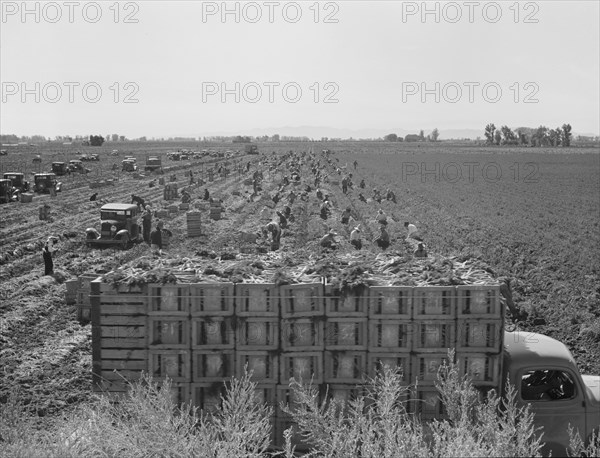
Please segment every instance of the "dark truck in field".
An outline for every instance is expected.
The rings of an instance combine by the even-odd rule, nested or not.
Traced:
[[[13,172],[8,172],[3,174],[3,179],[7,179],[11,181],[12,187],[12,193],[19,192],[25,192],[29,191],[30,187],[29,182],[25,180],[25,177],[23,173]]]
[[[160,157],[156,156],[151,156],[146,159],[146,163],[144,169],[145,172],[154,172],[161,173],[162,171],[162,160]]]
[[[51,166],[51,172],[58,176],[61,176],[66,175],[70,173],[70,169],[68,164],[64,162],[53,162]]]
[[[118,246],[124,249],[130,248],[133,244],[141,242],[142,238],[142,232],[138,223],[139,217],[139,210],[137,204],[115,203],[109,203],[102,206],[100,210],[100,232],[93,228],[86,228],[86,244],[93,247],[108,246]]]
[[[11,201],[12,199],[12,183],[10,179],[0,179],[0,204],[7,203]]]
[[[57,192],[61,191],[62,183],[57,181],[55,173],[38,173],[34,175],[34,182],[33,191],[37,193],[48,193]]]

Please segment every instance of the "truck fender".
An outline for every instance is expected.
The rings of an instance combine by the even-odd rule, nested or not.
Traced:
[[[125,235],[129,236],[129,231],[126,229],[121,229],[123,230],[119,230],[115,236],[115,239],[119,239],[123,237]]]
[[[87,228],[85,231],[87,240],[95,240],[100,238],[100,233],[94,228]]]

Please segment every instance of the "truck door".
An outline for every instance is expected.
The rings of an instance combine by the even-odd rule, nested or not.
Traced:
[[[579,378],[569,368],[543,367],[538,367],[520,371],[518,380],[520,384],[519,391],[519,401],[524,404],[530,403],[531,410],[535,415],[535,425],[543,427],[543,433],[542,441],[547,444],[542,453],[546,455],[551,450],[553,456],[560,456],[565,454],[565,450],[569,443],[568,429],[569,425],[585,438],[586,431],[585,416],[585,399],[582,387],[579,383]]]

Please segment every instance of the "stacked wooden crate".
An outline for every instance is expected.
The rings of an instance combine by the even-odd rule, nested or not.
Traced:
[[[92,334],[92,359],[93,367],[92,374],[94,390],[118,397],[124,394],[128,389],[128,381],[133,382],[140,379],[142,372],[147,370],[148,349],[147,340],[148,335],[147,322],[147,297],[144,291],[139,286],[118,285],[102,283],[99,278],[91,282],[91,290],[89,298],[91,304]]]
[[[221,396],[224,392],[226,382],[235,375],[234,288],[234,283],[195,283],[189,285],[190,299],[190,314],[192,334],[191,344],[192,362],[192,382],[191,387],[192,403],[207,412],[213,412],[221,406]]]
[[[147,286],[147,295],[148,365],[148,373],[157,381],[162,381],[168,378],[172,381],[172,398],[176,404],[189,401],[189,386],[191,379],[190,323],[189,316],[190,312],[189,289],[188,285],[169,285],[151,284]]]
[[[187,225],[187,237],[199,237],[201,234],[201,211],[190,211],[186,213]]]
[[[241,377],[245,371],[252,372],[252,378],[257,384],[257,397],[263,400],[275,410],[277,401],[277,388],[279,380],[280,316],[279,288],[273,283],[240,283],[235,285],[236,336],[235,342],[236,364],[236,376]]]
[[[78,281],[78,289],[76,297],[77,313],[77,319],[82,323],[88,323],[91,319],[91,305],[90,301],[91,287],[91,282],[98,278],[98,274],[84,274],[79,276]]]
[[[216,220],[220,220],[221,218],[222,208],[222,204],[220,200],[215,199],[210,202],[210,210],[209,215],[211,219]]]

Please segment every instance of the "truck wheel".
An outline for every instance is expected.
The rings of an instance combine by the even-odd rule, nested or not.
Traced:
[[[121,242],[121,248],[124,250],[128,249],[130,246],[130,240],[128,236],[127,235],[123,235],[120,240]]]

